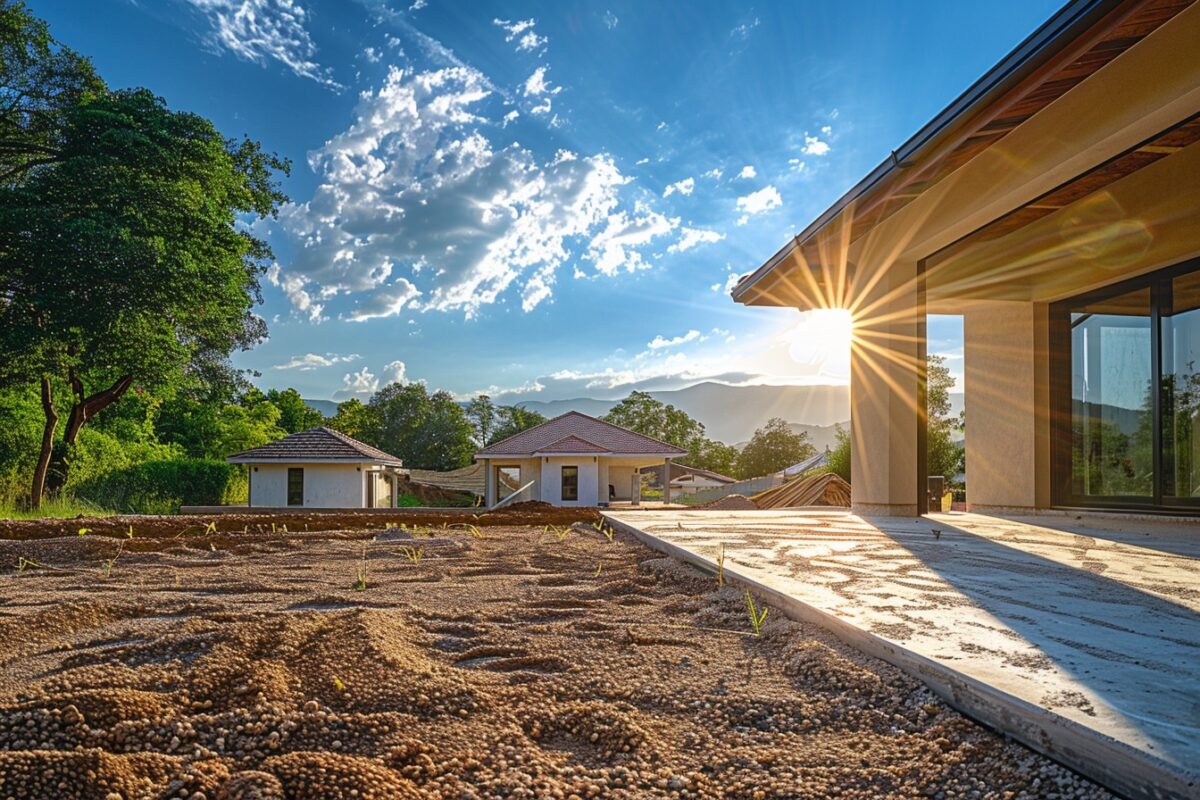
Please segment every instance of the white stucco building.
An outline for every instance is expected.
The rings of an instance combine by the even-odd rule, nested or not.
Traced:
[[[234,454],[226,459],[229,463],[246,464],[249,471],[249,507],[363,508],[388,508],[396,506],[396,476],[405,474],[400,459],[334,430],[320,427],[293,434],[260,447]]]
[[[538,500],[560,506],[596,506],[615,501],[636,501],[640,499],[641,468],[669,464],[672,458],[686,455],[686,450],[577,412],[569,412],[551,420],[488,446],[476,454],[476,459],[484,465],[486,480],[486,503],[490,506],[504,498],[497,487],[506,484],[524,487],[520,499]],[[662,499],[670,503],[670,490],[668,486]]]

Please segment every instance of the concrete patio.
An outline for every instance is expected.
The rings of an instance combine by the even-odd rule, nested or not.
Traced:
[[[1130,797],[1200,797],[1200,525],[1141,518],[1050,516],[1018,519],[955,513],[916,518],[863,518],[837,509],[771,511],[612,511],[607,518],[657,548],[711,569],[724,542],[726,575],[755,588],[784,613],[823,625],[856,646],[913,673],[959,709]]]

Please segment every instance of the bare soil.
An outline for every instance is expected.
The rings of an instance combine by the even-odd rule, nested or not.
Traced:
[[[406,530],[299,531],[275,518],[276,532],[174,536],[166,522],[128,539],[88,535],[0,542],[0,798],[252,800],[295,798],[646,798],[1109,797],[1100,788],[960,717],[899,671],[845,647],[821,631],[769,613],[761,636],[752,635],[743,595],[617,534],[612,541],[585,524],[564,531],[528,526]]]

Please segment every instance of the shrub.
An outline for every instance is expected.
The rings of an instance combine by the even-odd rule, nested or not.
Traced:
[[[181,505],[214,505],[246,501],[246,477],[243,468],[220,461],[185,458],[167,460],[149,461],[124,467],[89,478],[73,487],[76,497],[107,508],[136,513],[176,513]]]

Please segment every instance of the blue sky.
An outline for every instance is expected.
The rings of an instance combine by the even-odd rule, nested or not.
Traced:
[[[278,257],[263,292],[271,339],[235,362],[261,372],[262,387],[296,386],[306,397],[344,399],[399,377],[466,395],[485,390],[501,401],[622,396],[635,388],[674,388],[707,379],[756,383],[833,383],[846,381],[846,360],[826,348],[828,328],[791,310],[741,308],[726,293],[732,277],[754,269],[1053,12],[1055,2],[966,3],[808,2],[757,3],[579,2],[507,3],[394,0],[32,0],[59,39],[92,57],[111,86],[147,86],[176,107],[206,115],[227,135],[247,134],[295,162],[280,220],[259,226]],[[933,319],[929,349],[961,357],[961,328],[955,319]]]

